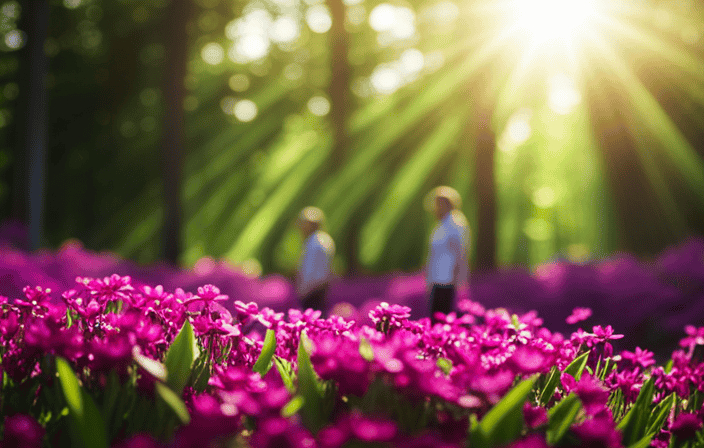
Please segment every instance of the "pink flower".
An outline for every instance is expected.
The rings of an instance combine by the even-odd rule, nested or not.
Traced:
[[[584,321],[592,315],[592,310],[589,308],[578,307],[573,310],[571,315],[566,318],[566,322],[569,324],[576,324],[577,322]]]
[[[685,441],[694,438],[696,434],[702,427],[702,422],[696,414],[683,412],[680,413],[672,424],[670,428],[671,433],[680,441]]]
[[[635,367],[639,367],[642,369],[646,369],[650,366],[655,365],[654,353],[647,350],[643,350],[636,346],[635,352],[623,351],[621,354],[622,359],[625,360],[630,361],[631,365]]]

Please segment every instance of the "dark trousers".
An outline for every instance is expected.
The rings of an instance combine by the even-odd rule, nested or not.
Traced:
[[[301,299],[301,303],[303,310],[310,308],[323,311],[324,300],[327,288],[325,285],[312,291],[305,296]]]
[[[455,293],[455,287],[452,285],[443,285],[433,284],[430,294],[431,312],[430,316],[433,323],[436,323],[435,314],[437,312],[441,312],[445,314],[449,314],[452,311]]]

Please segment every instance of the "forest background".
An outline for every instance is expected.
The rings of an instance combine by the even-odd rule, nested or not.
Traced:
[[[640,0],[609,2],[394,0],[109,0],[13,1],[0,2],[0,220],[22,222],[28,231],[27,248],[57,247],[70,238],[78,238],[88,249],[113,251],[142,263],[164,260],[190,267],[203,256],[225,258],[252,272],[292,274],[302,244],[293,222],[302,206],[317,205],[327,213],[327,227],[337,244],[336,271],[349,274],[421,269],[433,218],[422,208],[425,193],[443,183],[459,190],[472,231],[471,263],[476,270],[516,264],[532,266],[556,258],[580,262],[625,250],[646,259],[690,235],[704,234],[704,6],[700,2]]]

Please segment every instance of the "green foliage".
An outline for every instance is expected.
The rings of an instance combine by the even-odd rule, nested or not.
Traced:
[[[143,355],[136,349],[133,353],[133,358],[136,363],[147,372],[155,378],[161,381],[167,381],[167,371],[166,366],[162,363],[158,361],[152,359]]]
[[[628,446],[635,443],[646,435],[648,420],[652,412],[652,405],[654,389],[654,380],[651,376],[643,385],[636,400],[636,401],[618,425],[616,428],[622,432],[624,445]]]
[[[300,337],[297,356],[298,372],[298,392],[303,398],[304,402],[301,408],[301,412],[303,420],[306,425],[311,431],[316,432],[324,426],[326,422],[323,406],[323,387],[312,366],[306,346],[311,344],[304,332]]]
[[[542,405],[547,405],[550,400],[553,396],[556,389],[560,381],[561,372],[555,367],[553,367],[549,374],[547,382],[540,394],[540,401]],[[590,352],[586,352],[576,358],[565,368],[564,373],[570,374],[578,381],[581,377],[582,371],[585,369],[588,357]]]
[[[546,440],[549,445],[553,446],[558,444],[565,435],[574,421],[582,405],[580,400],[573,392],[568,395],[548,411],[548,426],[546,432]]]
[[[647,426],[647,434],[651,435],[657,434],[669,415],[672,408],[676,401],[676,394],[671,393],[658,404],[649,416]]]
[[[182,399],[173,391],[163,383],[157,382],[155,385],[155,389],[158,395],[169,407],[175,414],[178,417],[182,424],[188,424],[190,421],[190,416]]]
[[[274,365],[276,366],[277,370],[280,375],[285,386],[290,393],[295,393],[296,389],[294,384],[295,376],[291,364],[286,360],[277,356],[274,356]]]
[[[190,378],[193,364],[200,354],[197,341],[191,325],[186,319],[180,331],[167,351],[164,363],[167,373],[167,385],[178,394],[180,394]]]
[[[360,354],[366,361],[371,362],[374,360],[374,354],[371,345],[367,339],[362,337],[360,340],[360,345],[359,350]]]
[[[268,372],[272,364],[272,358],[274,355],[276,347],[276,339],[275,330],[269,328],[266,333],[261,353],[253,367],[253,370],[263,376]]]
[[[522,409],[539,375],[535,375],[530,378],[522,381],[511,389],[501,400],[486,413],[480,422],[470,425],[470,442],[472,447],[485,448],[503,446],[517,439],[523,429],[524,423]]]
[[[56,366],[58,375],[71,417],[75,431],[75,439],[73,442],[75,446],[81,446],[87,448],[108,448],[107,434],[104,421],[92,397],[81,387],[78,379],[66,360],[62,358],[56,358]]]
[[[441,357],[437,359],[437,366],[442,370],[445,375],[449,375],[452,369],[452,364],[451,360]]]

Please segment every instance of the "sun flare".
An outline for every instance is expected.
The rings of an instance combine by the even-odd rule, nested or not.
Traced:
[[[550,41],[572,40],[589,32],[596,22],[602,10],[602,5],[599,0],[511,0],[510,6],[514,26],[519,33],[536,43],[544,43]]]

